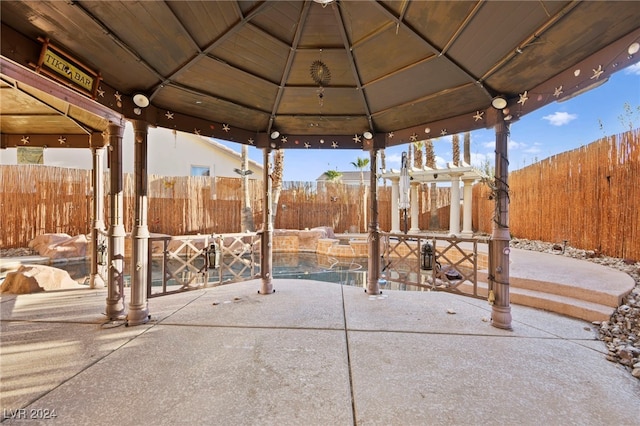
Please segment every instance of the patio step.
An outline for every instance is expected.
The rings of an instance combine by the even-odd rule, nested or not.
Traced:
[[[591,322],[608,320],[618,305],[615,298],[610,294],[602,293],[594,295],[579,288],[562,284],[519,279],[518,277],[510,277],[510,303],[532,307]],[[487,296],[488,292],[488,283],[480,279],[486,279],[486,272],[483,277],[478,271],[478,295]],[[463,292],[472,292],[471,284],[464,283],[457,288]]]

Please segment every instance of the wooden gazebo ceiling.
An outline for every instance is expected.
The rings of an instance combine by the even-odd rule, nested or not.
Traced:
[[[314,1],[161,1],[147,2],[116,1],[0,1],[2,28],[2,122],[3,146],[17,146],[25,135],[47,135],[56,139],[62,134],[97,132],[119,116],[145,120],[154,125],[261,146],[271,142],[280,148],[362,148],[362,133],[370,131],[380,148],[494,125],[496,112],[491,106],[491,98],[503,94],[508,100],[507,119],[516,120],[524,114],[606,80],[611,73],[637,62],[640,54],[629,54],[629,46],[640,41],[640,2],[586,1],[337,1],[324,5]],[[40,39],[45,39],[99,73],[101,81],[93,102],[88,100],[78,107],[72,98],[52,100],[50,86],[19,67],[34,68],[40,54]],[[152,104],[137,115],[131,98],[136,93],[147,94]],[[89,103],[96,104],[88,110],[94,117],[80,111]],[[268,137],[274,130],[281,134],[275,140]]]

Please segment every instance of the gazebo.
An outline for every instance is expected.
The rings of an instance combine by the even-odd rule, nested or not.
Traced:
[[[256,146],[264,150],[265,205],[270,205],[269,166],[271,151],[279,149],[361,149],[369,152],[372,180],[377,172],[377,153],[387,147],[411,143],[424,136],[454,134],[481,128],[496,129],[496,218],[490,246],[491,284],[495,294],[491,324],[501,328],[511,328],[509,298],[508,127],[522,116],[552,102],[574,96],[606,82],[611,74],[637,62],[640,48],[640,2],[617,1],[466,1],[444,2],[308,0],[300,1],[188,1],[182,2],[70,1],[0,1],[2,27],[1,76],[1,148],[30,145],[51,149],[81,147],[93,150],[96,177],[108,146],[110,173],[110,228],[105,230],[101,205],[94,205],[94,265],[98,235],[108,234],[109,275],[106,314],[110,319],[126,315],[130,326],[149,320],[145,288],[149,272],[145,259],[149,242],[146,206],[146,155],[148,126],[159,126]],[[131,296],[126,307],[123,299],[124,243],[121,160],[124,120],[133,121],[135,135],[136,195]],[[379,294],[379,232],[375,207],[369,217],[370,264],[367,292]],[[271,215],[265,208],[262,238],[262,293],[271,294]],[[423,170],[424,179],[442,179],[441,171]],[[451,180],[472,178],[461,170],[447,173]],[[94,184],[96,201],[102,184],[97,178]],[[378,202],[373,181],[370,202]]]

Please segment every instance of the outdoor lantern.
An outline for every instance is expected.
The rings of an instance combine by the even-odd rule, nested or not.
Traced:
[[[422,245],[421,250],[422,259],[421,266],[422,270],[433,270],[433,262],[434,252],[432,244],[427,242]]]
[[[106,265],[107,263],[107,258],[106,251],[107,248],[103,241],[101,242],[97,249],[97,264],[100,265]]]
[[[208,268],[211,269],[215,269],[219,268],[220,260],[220,252],[214,241],[209,246],[207,250],[207,254]]]

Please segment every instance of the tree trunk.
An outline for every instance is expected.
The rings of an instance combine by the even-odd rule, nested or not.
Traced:
[[[255,227],[250,199],[247,170],[249,170],[248,165],[248,145],[242,144],[241,157],[241,169],[242,173],[241,178],[243,196],[242,201],[241,232],[255,232]]]

